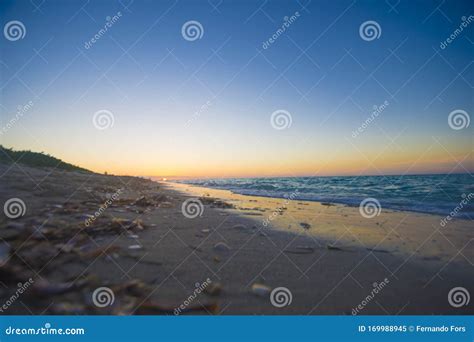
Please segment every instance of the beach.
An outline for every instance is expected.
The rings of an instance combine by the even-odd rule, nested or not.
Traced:
[[[2,204],[12,197],[22,199],[26,209],[23,216],[13,219],[2,217],[1,280],[0,303],[11,302],[2,314],[103,314],[108,315],[159,314],[170,315],[193,314],[349,315],[472,314],[470,306],[454,307],[447,300],[451,288],[464,287],[472,293],[474,256],[472,247],[474,235],[468,220],[452,220],[444,228],[440,224],[442,216],[381,209],[380,215],[369,219],[361,216],[358,207],[306,201],[238,195],[227,191],[133,177],[122,177],[13,165],[0,165],[3,183],[0,193]],[[105,286],[110,292],[105,305],[99,304],[93,294]],[[27,284],[31,283],[16,300],[10,300],[20,284]],[[272,290],[284,288],[282,302],[271,296]]]

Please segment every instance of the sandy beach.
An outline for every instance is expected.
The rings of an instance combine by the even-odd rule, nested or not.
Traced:
[[[448,293],[453,287],[461,286],[473,291],[473,233],[468,220],[455,220],[443,228],[439,216],[383,210],[375,219],[362,218],[358,208],[302,201],[237,195],[228,191],[203,188],[168,182],[155,182],[141,178],[109,176],[87,173],[34,168],[14,165],[0,165],[3,183],[0,193],[2,203],[11,198],[20,198],[26,205],[25,215],[15,219],[2,218],[1,243],[1,274],[0,303],[9,303],[3,314],[208,314],[299,314],[303,315],[400,314],[472,314],[470,307],[455,308],[448,303]],[[270,291],[280,287],[288,289],[291,298],[281,307],[270,300]],[[103,286],[112,290],[113,301],[102,307],[94,301],[94,292]],[[182,204],[199,199],[198,212],[186,213]],[[20,284],[28,283],[32,282],[16,300],[11,300]]]

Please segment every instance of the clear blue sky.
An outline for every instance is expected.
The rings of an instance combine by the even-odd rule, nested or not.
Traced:
[[[474,21],[443,50],[439,45],[461,25],[463,16],[474,15],[473,1],[400,1],[397,5],[382,1],[103,1],[50,1],[38,2],[1,0],[0,9],[1,28],[12,20],[22,21],[26,29],[25,38],[15,41],[0,38],[1,126],[5,125],[15,116],[16,108],[32,100],[33,106],[0,139],[2,145],[48,152],[66,160],[99,171],[148,175],[210,175],[217,176],[338,174],[472,171],[473,123],[467,128],[455,131],[448,126],[448,114],[454,110],[465,110],[472,118],[474,74]],[[275,130],[270,123],[271,113],[282,108],[291,114],[292,126],[282,130]],[[192,19],[203,26],[203,38],[188,42],[181,34],[183,24]],[[369,20],[376,21],[382,30],[379,39],[365,41],[359,34],[360,25]],[[114,125],[106,130],[97,130],[92,123],[93,114],[104,109],[113,113]],[[382,105],[386,100],[390,104],[356,139],[350,136],[370,115],[374,105]],[[106,18],[120,11],[122,15],[103,36],[87,50],[84,45],[106,24]],[[265,50],[261,46],[282,26],[285,16],[290,17],[299,12],[298,18]],[[210,105],[200,109],[209,100]]]

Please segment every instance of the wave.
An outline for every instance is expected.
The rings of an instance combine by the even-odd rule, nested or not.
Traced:
[[[204,179],[181,180],[177,182],[205,187],[228,190],[243,195],[259,196],[334,203],[354,206],[358,206],[363,199],[370,197],[376,198],[381,204],[383,208],[398,210],[444,215],[449,215],[462,201],[467,202],[456,214],[456,218],[472,219],[474,215],[474,193],[473,176],[466,174],[454,174],[450,175],[426,175],[380,176],[328,177],[299,177]]]

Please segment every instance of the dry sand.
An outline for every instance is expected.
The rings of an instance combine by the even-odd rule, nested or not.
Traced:
[[[444,229],[439,226],[440,216],[383,211],[378,217],[369,220],[361,217],[357,208],[324,205],[317,203],[235,195],[227,191],[206,189],[170,183],[158,183],[131,177],[117,177],[14,166],[0,165],[2,180],[0,195],[2,203],[13,197],[22,198],[27,208],[25,216],[12,220],[2,216],[1,226],[2,250],[0,305],[9,299],[19,283],[31,277],[35,282],[10,305],[2,314],[174,314],[176,308],[185,303],[189,314],[351,314],[356,307],[366,300],[359,314],[472,314],[472,304],[455,309],[448,302],[448,291],[459,285],[473,293],[473,233],[468,221],[454,221]],[[260,285],[259,291],[251,290],[254,284],[266,285],[269,289],[286,286],[292,294],[291,304],[280,308],[272,305],[268,289]],[[101,308],[93,304],[93,291],[102,285],[114,292],[114,304]],[[202,197],[203,209],[201,217],[188,218],[183,215],[182,204],[188,198]],[[88,228],[84,224],[87,215],[92,215],[121,187],[122,193]],[[196,283],[203,284],[209,278],[212,282],[208,289],[189,300],[196,291]],[[371,298],[367,298],[385,278],[388,283]],[[264,226],[262,222],[270,217],[271,225]],[[311,226],[306,230],[300,223],[306,223]],[[223,202],[234,205],[230,209]]]

